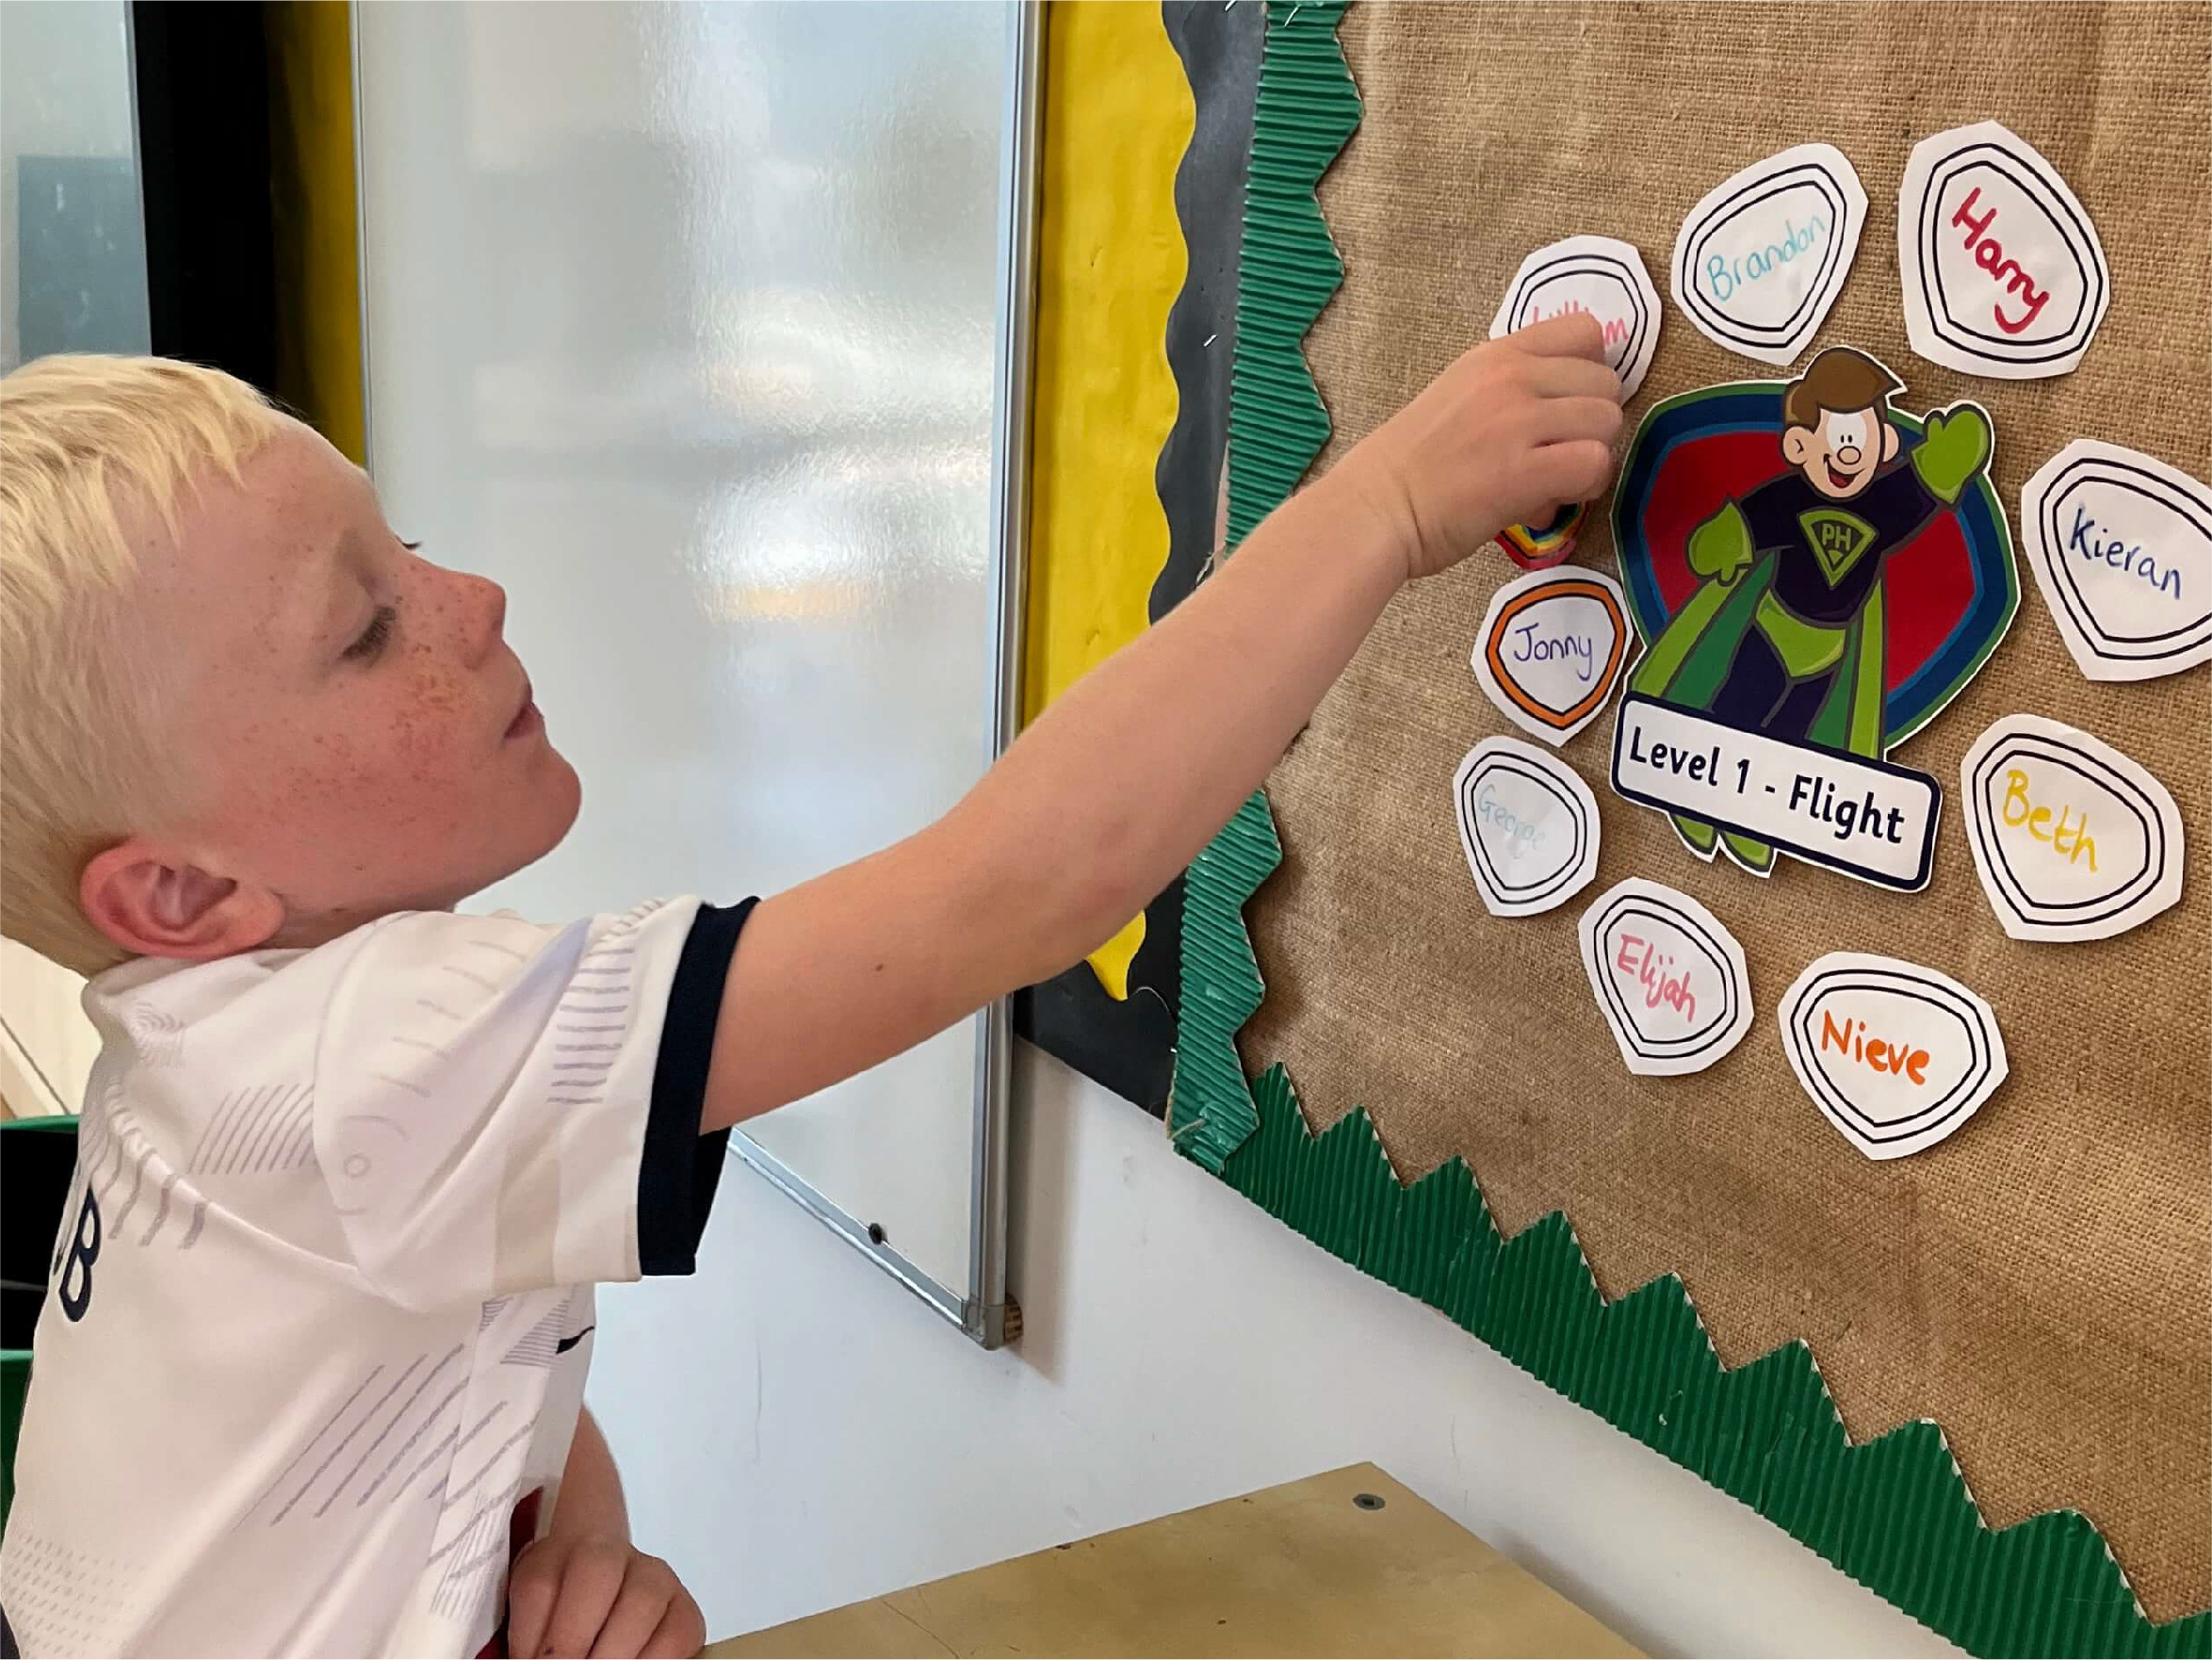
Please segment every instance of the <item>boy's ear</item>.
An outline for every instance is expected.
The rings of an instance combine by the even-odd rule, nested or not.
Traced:
[[[1885,417],[1878,414],[1878,418],[1883,434],[1881,459],[1885,463],[1895,458],[1899,451],[1901,441],[1897,428]]]
[[[1782,435],[1781,447],[1785,459],[1793,465],[1802,465],[1812,453],[1814,434],[1812,429],[1798,426],[1786,427]]]
[[[276,936],[285,917],[282,900],[265,887],[213,874],[137,836],[92,857],[80,880],[80,903],[92,924],[111,941],[135,955],[204,962],[253,949]]]

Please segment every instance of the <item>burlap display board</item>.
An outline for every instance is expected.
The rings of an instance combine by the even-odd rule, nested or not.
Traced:
[[[1574,903],[1537,919],[1490,920],[1472,886],[1452,820],[1453,769],[1478,739],[1512,730],[1477,690],[1466,659],[1489,594],[1512,569],[1494,552],[1402,595],[1268,787],[1286,856],[1247,913],[1268,995],[1240,1041],[1247,1068],[1286,1062],[1316,1130],[1364,1105],[1404,1178],[1462,1153],[1506,1231],[1564,1209],[1608,1296],[1679,1272],[1728,1365],[1805,1337],[1855,1438],[1920,1417],[1940,1422],[1991,1524],[2077,1506],[2103,1530],[2155,1620],[2212,1603],[2212,669],[2137,685],[2090,685],[2076,669],[2024,566],[2019,617],[1984,673],[1895,758],[1935,774],[1947,793],[1930,887],[1906,897],[1785,860],[1770,882],[1692,858],[1660,817],[1609,793],[1610,714],[1564,751],[1602,800],[1604,851],[1593,894],[1629,873],[1675,885],[1713,908],[1745,945],[1760,1018],[1742,1047],[1701,1077],[1639,1080],[1625,1072],[1577,961]],[[1341,454],[1486,330],[1511,271],[1530,249],[1580,231],[1634,241],[1661,286],[1682,215],[1732,171],[1799,141],[1831,141],[1853,160],[1872,203],[1854,270],[1817,340],[1872,350],[1909,381],[1902,410],[1977,398],[1998,428],[1992,480],[2014,519],[2023,480],[2072,437],[2102,437],[2212,478],[2212,8],[2202,5],[1538,4],[1354,6],[1341,38],[1366,104],[1363,124],[1319,194],[1347,277],[1307,345]],[[2040,382],[1974,379],[1923,362],[1907,348],[1895,252],[1896,185],[1915,138],[1985,118],[2009,124],[2053,160],[2094,216],[2113,271],[2112,309],[2077,373]],[[2189,842],[2184,903],[2134,932],[2100,944],[2025,945],[2005,937],[1974,874],[1956,799],[1960,757],[1989,722],[2010,712],[2046,713],[2096,733],[2148,766],[2178,800]],[[1807,961],[1831,949],[1884,952],[1940,968],[1988,998],[2001,1018],[2012,1076],[1976,1119],[1933,1150],[1885,1164],[1867,1162],[1824,1122],[1784,1065],[1773,1005]],[[1655,364],[1634,406],[1719,381],[1782,378],[1704,339],[1668,301]],[[1592,514],[1576,563],[1614,570],[1604,502]]]

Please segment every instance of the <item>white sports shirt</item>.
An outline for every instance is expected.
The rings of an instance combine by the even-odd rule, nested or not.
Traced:
[[[199,966],[139,960],[99,976],[84,997],[105,1044],[89,1083],[15,1466],[18,1489],[0,1554],[0,1607],[24,1654],[478,1654],[501,1627],[510,1555],[549,1519],[576,1424],[592,1347],[594,1282],[689,1271],[721,1166],[724,1137],[697,1133],[721,987],[750,904],[723,911],[689,899],[560,927],[435,912],[389,916],[313,951],[267,951]]]

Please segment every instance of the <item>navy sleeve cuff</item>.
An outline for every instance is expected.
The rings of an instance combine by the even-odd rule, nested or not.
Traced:
[[[697,1247],[719,1183],[729,1131],[702,1135],[699,1127],[724,984],[739,937],[757,901],[749,899],[733,907],[701,905],[680,955],[667,1006],[656,1065],[639,1176],[637,1217],[640,1271],[646,1276],[687,1275],[694,1271]]]

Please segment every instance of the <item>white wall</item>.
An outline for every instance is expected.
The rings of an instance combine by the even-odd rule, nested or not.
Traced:
[[[81,1009],[82,978],[10,939],[0,939],[0,1102],[11,1116],[28,1117],[80,1112],[89,1070],[99,1050],[98,1033]]]
[[[986,1356],[740,1165],[728,1169],[697,1278],[604,1291],[592,1394],[626,1472],[640,1543],[675,1562],[719,1637],[1365,1458],[1378,1464],[1651,1652],[1901,1654],[1955,1652],[1735,1502],[1548,1391],[1428,1310],[1341,1264],[1170,1151],[1156,1121],[1025,1046],[1017,1063],[1013,1280],[1029,1326],[1020,1349]],[[707,1423],[698,1438],[676,1439],[669,1424]]]

